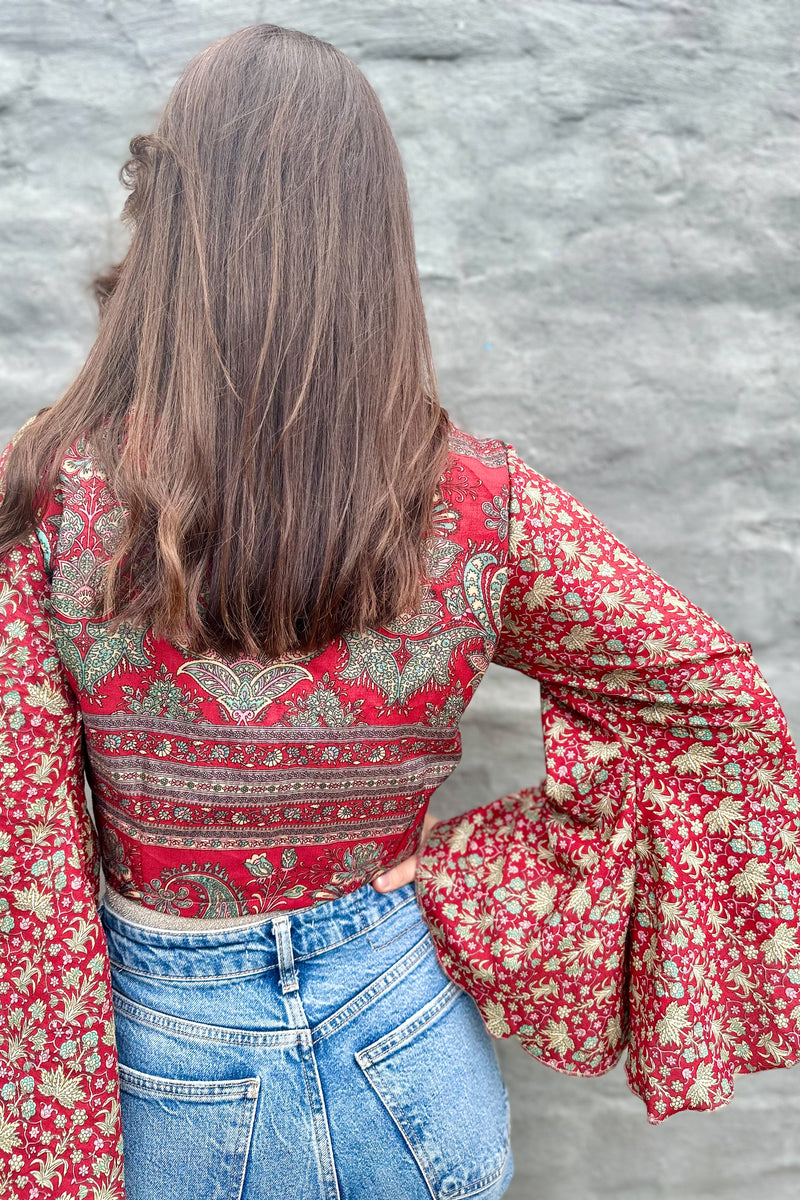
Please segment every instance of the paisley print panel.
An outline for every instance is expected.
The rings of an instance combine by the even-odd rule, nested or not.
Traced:
[[[478,443],[453,429],[450,461],[437,493],[433,531],[424,544],[424,592],[419,612],[403,614],[387,628],[348,632],[318,655],[288,655],[279,660],[227,659],[212,653],[194,658],[145,630],[94,620],[94,601],[125,516],[85,440],[77,441],[62,465],[59,484],[38,531],[50,575],[49,616],[57,651],[80,707],[100,842],[109,883],[132,899],[194,917],[236,916],[304,906],[358,887],[415,849],[430,794],[449,776],[461,756],[458,722],[490,660],[499,626],[506,546],[502,533],[509,482],[503,443]],[[278,891],[265,867],[285,853],[292,860],[290,889]],[[369,843],[371,853],[359,852],[343,877],[341,854]],[[257,873],[248,863],[253,851],[264,851]],[[200,869],[188,871],[188,861],[201,854]],[[228,887],[222,903],[219,880]]]

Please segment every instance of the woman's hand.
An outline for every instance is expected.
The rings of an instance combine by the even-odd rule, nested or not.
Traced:
[[[438,822],[439,818],[434,817],[430,814],[426,813],[423,824],[421,841],[417,853],[404,860],[396,866],[373,880],[373,885],[379,892],[389,892],[413,881],[415,874],[420,851],[425,844],[432,829]]]

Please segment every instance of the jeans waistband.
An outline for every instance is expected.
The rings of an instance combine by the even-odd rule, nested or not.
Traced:
[[[205,933],[219,929],[227,930],[262,923],[266,917],[262,914],[222,918],[200,918],[176,916],[171,913],[150,907],[141,902],[131,900],[107,884],[104,894],[103,902],[105,911],[112,913],[120,919],[138,927],[179,932],[184,935],[193,931]]]
[[[341,897],[304,909],[272,912],[256,922],[205,931],[194,928],[189,931],[151,927],[121,915],[113,898],[105,894],[99,908],[111,959],[128,970],[139,970],[148,975],[175,978],[221,977],[268,970],[279,965],[278,938],[288,923],[294,961],[298,962],[342,944],[379,925],[399,909],[410,906],[409,924],[422,920],[413,882],[388,893],[380,893],[369,884]]]

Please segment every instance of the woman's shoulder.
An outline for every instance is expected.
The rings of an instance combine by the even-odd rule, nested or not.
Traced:
[[[476,547],[501,549],[508,537],[508,514],[510,494],[507,444],[500,439],[476,437],[451,423],[449,427],[449,454],[434,509],[434,526],[437,533],[447,541],[446,550],[453,554],[456,544],[468,548],[472,553]]]
[[[449,426],[449,454],[442,482],[443,489],[452,493],[452,497],[460,504],[468,503],[470,496],[474,500],[485,493],[494,496],[508,486],[509,469],[508,464],[509,445],[499,439],[478,437],[458,427],[451,422]]]
[[[103,526],[109,525],[111,513],[119,510],[119,504],[109,485],[106,472],[89,435],[80,432],[52,461],[52,470],[40,479],[36,502],[37,516],[33,531],[41,546],[48,573],[52,570],[54,557],[61,551],[79,540],[79,536],[98,521]],[[0,453],[0,497],[6,488],[6,470],[10,456],[23,435],[36,421],[35,416],[24,423],[11,438]]]
[[[48,491],[53,493],[60,492],[74,486],[77,479],[85,479],[91,476],[104,481],[106,477],[91,437],[87,433],[83,432],[75,435],[67,447],[58,454],[58,464],[55,484]],[[28,418],[4,443],[0,443],[0,481],[5,479],[6,468],[11,455],[26,433],[32,429],[36,422],[48,410]]]
[[[476,467],[488,470],[507,470],[508,444],[499,439],[480,438],[463,430],[451,422],[449,426],[449,444],[452,457],[468,460],[475,471]]]

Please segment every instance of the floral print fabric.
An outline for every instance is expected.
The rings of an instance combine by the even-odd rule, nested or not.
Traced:
[[[540,679],[547,781],[436,827],[421,860],[416,883],[443,968],[476,998],[489,1028],[497,1037],[515,1034],[529,1053],[559,1071],[595,1076],[612,1068],[627,1047],[626,1073],[654,1125],[679,1110],[715,1108],[731,1100],[734,1074],[794,1064],[800,1051],[800,801],[796,752],[780,707],[752,660],[751,651],[649,569],[572,497],[526,466],[510,447],[510,520],[508,574],[495,661]]]
[[[38,543],[34,540],[7,553],[0,563],[0,659],[3,675],[0,714],[3,783],[0,828],[0,1038],[0,1195],[6,1200],[39,1200],[44,1197],[84,1200],[124,1200],[119,1089],[108,956],[96,905],[99,879],[99,852],[84,801],[80,711],[61,668],[44,613],[49,585]]]
[[[178,915],[215,917],[303,908],[352,891],[415,849],[429,797],[459,761],[459,720],[492,659],[541,679],[548,781],[438,827],[422,858],[418,890],[444,969],[475,996],[492,1033],[518,1036],[531,1053],[560,1070],[597,1075],[628,1049],[629,1078],[655,1121],[686,1107],[713,1107],[730,1098],[732,1072],[793,1063],[798,1045],[800,950],[795,939],[799,871],[797,759],[781,710],[750,660],[749,651],[645,567],[572,498],[538,475],[501,441],[477,441],[455,430],[424,553],[424,595],[420,607],[385,628],[346,634],[319,653],[270,661],[192,657],[146,630],[110,629],[93,616],[93,600],[125,515],[84,440],[73,445],[35,535],[0,562],[3,769],[4,773],[0,909],[3,1054],[0,1081],[0,1194],[11,1199],[123,1200],[117,1073],[106,946],[96,912],[99,857],[112,886],[139,903]],[[92,789],[97,834],[86,813],[83,769]]]

